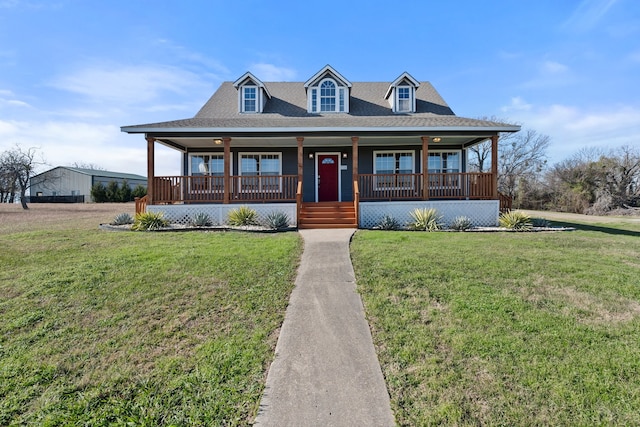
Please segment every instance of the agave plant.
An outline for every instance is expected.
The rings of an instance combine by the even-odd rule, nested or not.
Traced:
[[[410,230],[423,231],[436,231],[442,229],[442,222],[441,224],[442,217],[435,208],[424,208],[422,209],[418,208],[410,213],[412,220],[408,223],[408,227]]]
[[[114,219],[112,223],[112,225],[124,225],[131,224],[134,222],[134,218],[128,213],[119,213]]]
[[[473,226],[471,219],[465,216],[457,216],[451,223],[449,227],[450,228],[454,230],[461,231],[465,231],[471,229]]]
[[[378,223],[375,228],[381,230],[398,230],[400,227],[400,223],[392,216],[388,214],[385,214],[381,220]]]
[[[281,230],[289,227],[290,220],[287,214],[283,212],[279,211],[275,211],[268,214],[265,219],[265,225],[269,228],[275,230]]]
[[[190,221],[190,225],[197,227],[202,227],[211,226],[212,222],[211,217],[207,214],[203,212],[199,212],[201,213],[196,213]]]

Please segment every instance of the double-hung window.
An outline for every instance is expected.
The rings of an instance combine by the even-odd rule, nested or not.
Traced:
[[[258,88],[255,86],[242,86],[242,112],[249,113],[253,113],[258,111]]]
[[[191,182],[191,189],[197,191],[213,190],[218,191],[223,191],[224,159],[224,154],[191,154],[190,160]]]
[[[280,192],[281,180],[280,176],[282,170],[281,153],[240,153],[240,160],[241,190],[248,192],[262,192],[266,191],[273,192]]]
[[[407,86],[399,86],[397,89],[397,102],[398,100],[397,108],[397,112],[411,112],[412,110],[411,88]]]
[[[373,153],[375,158],[374,169],[374,174],[378,175],[376,178],[376,189],[393,188],[411,188],[413,184],[412,175],[414,172],[414,151],[377,151]]]

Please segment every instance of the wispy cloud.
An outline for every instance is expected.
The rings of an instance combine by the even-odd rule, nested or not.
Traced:
[[[597,26],[610,9],[619,1],[617,0],[583,0],[574,11],[570,17],[562,24],[562,28],[569,31],[584,32],[592,29]]]
[[[543,60],[533,69],[536,70],[536,74],[522,85],[523,88],[541,88],[562,86],[573,83],[574,80],[571,76],[571,70],[569,66],[553,60]]]
[[[584,147],[611,148],[627,145],[635,145],[640,138],[640,110],[637,106],[621,105],[612,105],[602,106],[597,109],[587,109],[578,106],[562,104],[555,104],[544,106],[539,106],[526,104],[528,108],[514,108],[513,105],[519,105],[520,101],[512,101],[511,105],[503,107],[503,111],[508,112],[510,118],[552,138],[549,153],[554,162],[560,161],[572,155]]]
[[[103,64],[72,71],[53,80],[50,84],[55,88],[75,93],[97,102],[115,102],[128,105],[134,104],[147,103],[157,99],[166,93],[185,96],[200,91],[206,91],[212,86],[209,82],[202,80],[200,75],[179,68],[163,65],[141,65]]]
[[[296,71],[290,68],[282,67],[267,63],[255,63],[250,65],[249,69],[256,77],[263,81],[290,81],[296,78]]]
[[[136,173],[146,176],[146,143],[143,138],[139,138],[139,142],[120,132],[118,126],[105,124],[98,125],[77,121],[51,121],[41,122],[0,120],[0,153],[16,144],[26,147],[37,147],[50,167],[73,164],[74,162],[83,163],[92,163],[109,170]],[[179,173],[180,155],[177,151],[158,146],[156,152],[156,170],[159,175]]]

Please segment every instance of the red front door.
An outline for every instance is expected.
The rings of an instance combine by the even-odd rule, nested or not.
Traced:
[[[338,201],[338,184],[339,162],[339,155],[323,155],[319,154],[317,158],[318,164],[318,201]]]

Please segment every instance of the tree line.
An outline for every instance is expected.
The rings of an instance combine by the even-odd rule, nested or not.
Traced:
[[[111,180],[106,186],[101,182],[94,184],[91,189],[91,196],[94,202],[98,203],[113,202],[127,202],[135,200],[136,197],[142,197],[146,195],[147,189],[143,185],[139,184],[132,190],[128,182],[125,178],[119,185],[118,182]]]

